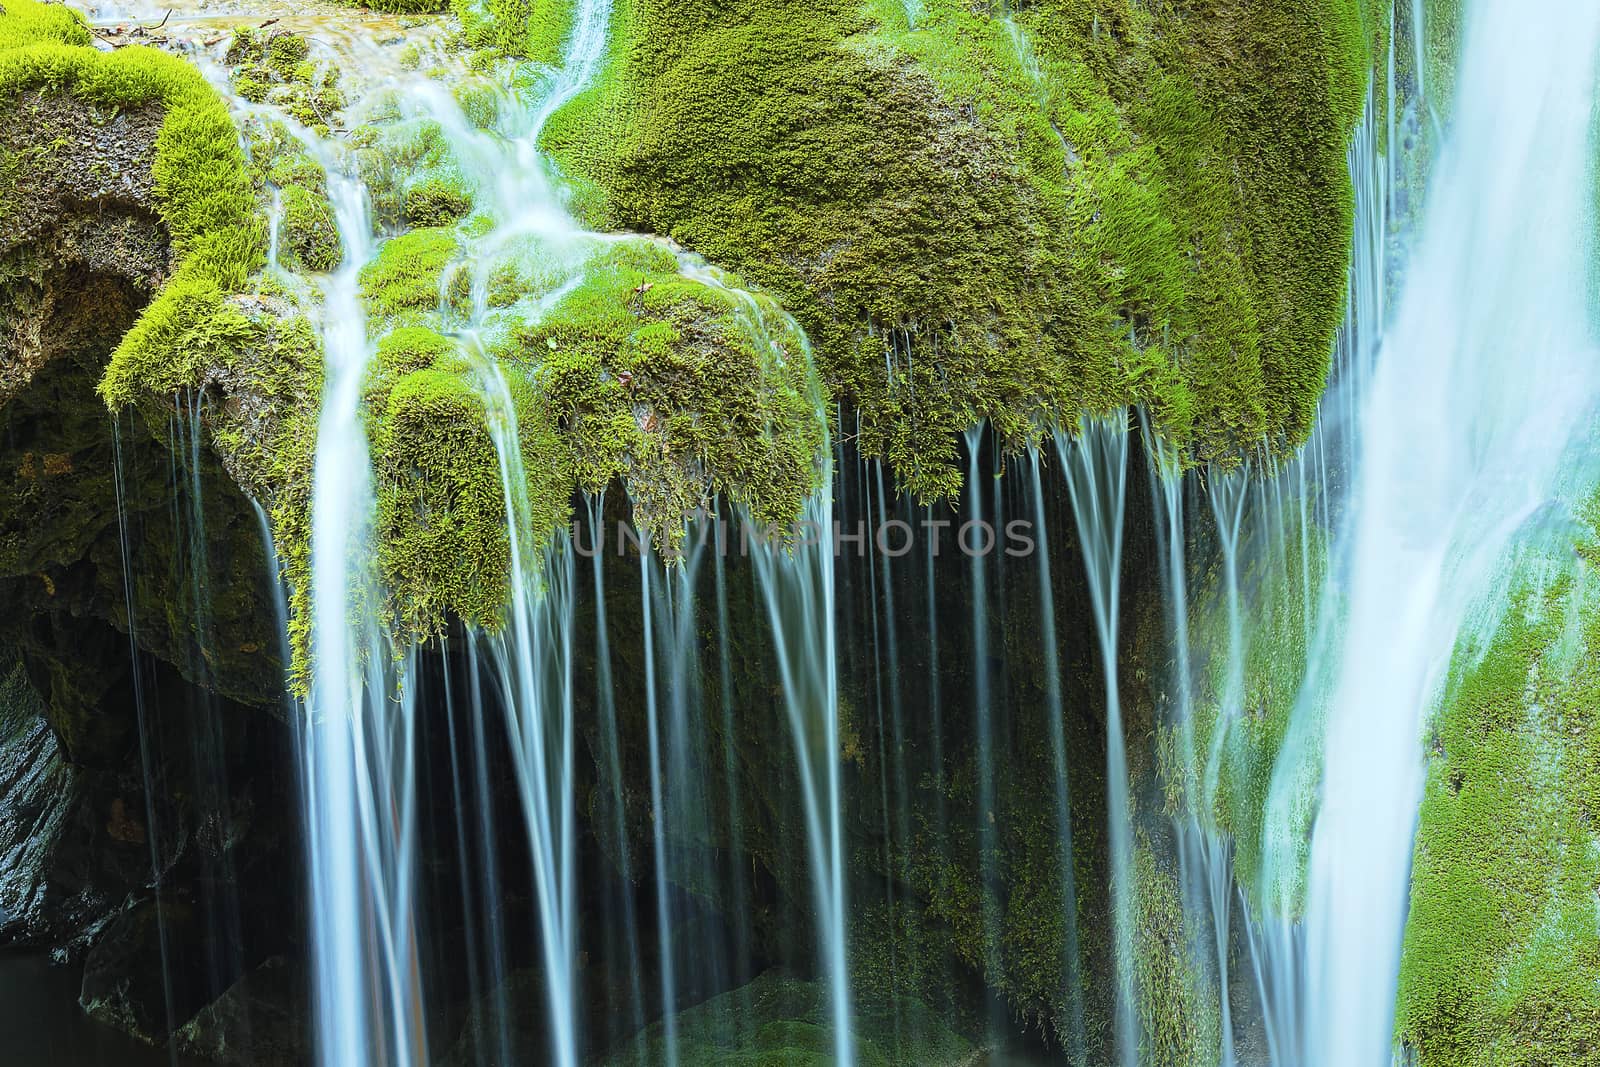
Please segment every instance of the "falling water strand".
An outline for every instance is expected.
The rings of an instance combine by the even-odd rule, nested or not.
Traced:
[[[1117,666],[1122,542],[1125,507],[1128,433],[1124,416],[1111,419],[1084,419],[1076,441],[1059,431],[1054,440],[1066,479],[1086,570],[1104,680],[1106,709],[1108,838],[1116,983],[1115,1028],[1119,1061],[1125,1067],[1137,1067],[1140,1047],[1135,972],[1133,842],[1128,775]]]
[[[850,1066],[855,1060],[845,927],[846,915],[835,592],[831,539],[833,516],[831,501],[820,495],[807,503],[803,527],[823,535],[805,538],[791,549],[780,545],[760,544],[753,555],[775,643],[776,656],[796,753],[817,902],[820,945],[828,984],[836,1063]]]
[[[1057,638],[1056,613],[1039,451],[1034,449],[1028,452],[1029,488],[1034,509],[1032,514],[1040,607],[1040,644],[1044,654],[1045,711],[1055,776],[1055,802],[1060,860],[1061,911],[1065,919],[1062,951],[1063,985],[1067,995],[1068,1013],[1064,1043],[1067,1054],[1076,1064],[1088,1054],[1082,998],[1081,966],[1077,926],[1077,896],[1071,812],[1069,758],[1066,741],[1060,653]]]

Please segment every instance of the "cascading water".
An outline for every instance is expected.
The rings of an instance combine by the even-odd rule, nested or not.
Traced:
[[[1307,907],[1307,1035],[1298,1062],[1336,1067],[1366,1067],[1390,1062],[1395,991],[1413,831],[1422,781],[1420,731],[1468,608],[1490,585],[1517,530],[1546,499],[1564,452],[1600,397],[1600,375],[1588,319],[1591,111],[1600,38],[1600,8],[1576,2],[1531,8],[1509,0],[1480,0],[1468,8],[1459,94],[1430,191],[1421,237],[1359,415],[1359,459],[1334,574],[1345,600],[1328,714],[1322,800],[1311,850]]]
[[[315,455],[311,512],[311,679],[303,753],[311,869],[319,1056],[325,1064],[425,1062],[414,894],[414,702],[396,689],[387,640],[378,621],[380,595],[371,552],[372,483],[360,402],[370,351],[358,274],[373,250],[365,187],[328,158],[328,185],[343,248],[342,264],[325,285],[322,338],[327,371]]]
[[[1107,795],[1116,1003],[1116,1053],[1124,1067],[1136,1067],[1140,1053],[1138,993],[1134,971],[1135,957],[1132,812],[1119,687],[1118,645],[1123,535],[1126,498],[1128,432],[1125,421],[1085,419],[1075,441],[1058,432],[1054,441],[1068,487],[1087,575],[1097,640],[1100,648],[1105,696]]]

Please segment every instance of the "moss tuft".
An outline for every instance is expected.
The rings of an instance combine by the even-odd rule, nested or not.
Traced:
[[[443,177],[429,177],[409,187],[404,194],[403,208],[406,224],[415,227],[436,227],[452,223],[471,213],[473,202],[470,193],[460,182]]]
[[[430,311],[438,308],[441,302],[441,284],[445,269],[459,252],[459,244],[453,233],[446,229],[433,228],[411,231],[389,240],[373,260],[361,269],[360,282],[370,310],[377,317],[387,317],[408,311]]]
[[[339,234],[331,206],[325,197],[299,186],[291,185],[282,190],[283,217],[282,224],[287,247],[293,254],[290,265],[298,265],[315,272],[327,272],[336,269],[342,257]]]

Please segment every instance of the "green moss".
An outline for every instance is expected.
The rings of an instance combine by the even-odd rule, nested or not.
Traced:
[[[1314,811],[1321,753],[1314,742],[1292,751],[1297,760],[1291,769],[1285,760],[1285,742],[1297,713],[1308,661],[1308,619],[1314,619],[1320,604],[1307,600],[1323,587],[1328,535],[1312,527],[1302,532],[1298,504],[1288,507],[1279,522],[1265,517],[1244,532],[1239,545],[1239,605],[1242,647],[1234,663],[1226,572],[1220,558],[1199,579],[1188,619],[1194,677],[1190,736],[1175,721],[1161,728],[1160,756],[1168,813],[1190,813],[1232,842],[1234,878],[1258,908],[1275,907],[1296,914],[1301,903],[1310,814]],[[1285,866],[1264,870],[1267,837],[1285,847],[1276,858]],[[1275,775],[1287,794],[1274,798]],[[1289,818],[1293,825],[1278,825],[1273,819]],[[1275,799],[1286,805],[1278,811],[1271,810]]]
[[[342,257],[339,234],[331,206],[325,197],[300,186],[292,185],[281,190],[283,211],[282,224],[285,243],[291,253],[290,266],[299,265],[314,272],[327,272],[336,269]]]
[[[559,64],[576,6],[575,0],[451,0],[451,8],[460,18],[467,41],[476,48],[493,48],[503,54],[553,66]]]
[[[242,71],[235,74],[232,79],[232,85],[235,92],[244,100],[254,103],[264,103],[267,99],[270,89],[270,84],[259,79],[248,71]]]
[[[460,83],[454,90],[455,99],[470,122],[479,128],[486,129],[493,127],[498,116],[499,102],[498,95],[492,85],[479,79]]]
[[[267,40],[264,61],[283,81],[309,80],[308,72],[300,68],[309,55],[309,46],[303,37],[291,33],[282,32],[274,34]]]
[[[378,343],[375,354],[375,373],[381,379],[396,379],[413,371],[424,369],[459,354],[459,347],[455,342],[426,327],[416,326],[403,326],[384,336]]]
[[[1594,901],[1600,886],[1600,855],[1595,832],[1600,809],[1600,589],[1590,558],[1573,558],[1570,543],[1517,561],[1511,601],[1485,646],[1459,648],[1444,702],[1434,721],[1425,791],[1415,847],[1411,900],[1399,989],[1397,1034],[1414,1051],[1419,1067],[1519,1067],[1600,1065],[1600,929]]]
[[[115,408],[152,393],[168,394],[195,379],[198,350],[228,329],[217,317],[227,294],[238,291],[263,261],[265,237],[247,180],[235,130],[223,104],[192,65],[154,49],[131,47],[104,54],[86,46],[89,37],[79,21],[31,0],[8,0],[0,26],[0,100],[32,88],[68,92],[94,105],[120,108],[159,103],[165,110],[153,168],[154,195],[178,257],[177,270],[114,351],[100,390],[107,403]]]
[[[587,266],[583,280],[535,321],[513,327],[495,347],[498,355],[530,365],[546,404],[571,442],[584,487],[596,492],[618,476],[629,484],[636,520],[670,546],[681,536],[681,516],[699,506],[708,487],[748,509],[762,524],[791,522],[818,484],[823,441],[817,398],[801,337],[770,301],[755,296],[741,301],[734,290],[679,276],[674,256],[654,243],[633,242],[614,245]]]
[[[506,374],[508,408],[492,415],[519,444],[522,466],[510,468],[521,481],[508,488],[501,478],[501,461],[491,434],[482,387],[474,384],[471,368],[457,361],[404,373],[377,405],[378,417],[372,432],[380,567],[390,599],[389,614],[402,633],[424,636],[440,632],[452,615],[476,626],[498,630],[510,586],[510,551],[506,505],[507,492],[525,496],[529,506],[517,528],[534,549],[569,521],[570,479],[566,450],[524,377]],[[436,345],[415,335],[395,342],[388,354],[392,360],[403,346],[414,356]]]
[[[422,15],[439,13],[449,8],[449,0],[371,0],[371,2],[356,2],[356,0],[337,0],[342,4],[353,7],[361,7],[390,14],[407,15]]]
[[[414,227],[435,227],[453,223],[472,211],[472,196],[460,181],[444,177],[429,177],[411,186],[404,193],[403,210],[407,224]]]
[[[1219,1003],[1216,989],[1193,967],[1180,890],[1174,873],[1161,867],[1149,842],[1141,839],[1134,851],[1136,954],[1132,969],[1139,992],[1142,1039],[1139,1063],[1157,1067],[1215,1067],[1220,1042]]]
[[[754,3],[732,11],[685,3],[639,4],[614,5],[611,62],[598,84],[552,119],[544,138],[567,172],[581,176],[578,201],[598,224],[663,232],[775,292],[808,329],[830,387],[863,410],[862,446],[891,460],[905,483],[927,496],[952,492],[960,480],[954,433],[988,418],[1013,447],[1034,439],[1040,425],[1142,402],[1190,458],[1228,460],[1261,441],[1286,450],[1308,433],[1341,310],[1352,213],[1343,146],[1360,110],[1374,19],[1358,0],[1198,4],[1152,12],[1128,3],[1029,5],[1004,20],[953,2],[929,2],[915,32],[886,4],[881,23],[851,2]]]
[[[834,1062],[834,1040],[825,986],[769,972],[749,984],[677,1014],[675,1059],[686,1067],[775,1067],[823,1067]],[[950,1067],[971,1061],[974,1054],[970,1045],[924,1005],[906,998],[879,1011],[860,1011],[853,1021],[857,1062],[864,1067]],[[607,1067],[665,1062],[662,1026],[658,1022],[604,1061]]]
[[[380,317],[388,317],[407,311],[428,311],[436,309],[441,301],[441,284],[445,268],[457,255],[460,243],[448,229],[433,228],[410,231],[387,242],[376,257],[361,270],[360,282],[371,313]]]

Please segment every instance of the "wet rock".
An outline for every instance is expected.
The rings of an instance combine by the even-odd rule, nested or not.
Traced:
[[[237,981],[229,990],[180,1028],[173,1040],[179,1052],[221,1064],[272,1067],[302,1064],[311,1061],[312,1049],[309,1009],[311,1002],[305,975],[285,957],[272,957]]]
[[[689,1067],[704,1065],[757,1065],[779,1063],[800,1067],[821,1067],[834,1062],[834,1034],[829,1013],[830,995],[827,986],[769,970],[749,984],[677,1014],[677,1062]],[[853,1021],[857,1062],[864,1067],[954,1067],[974,1062],[975,1049],[924,1005],[907,997],[873,1007],[859,1006]],[[663,1046],[665,1028],[658,1021],[603,1061],[605,1067],[667,1062]]]

